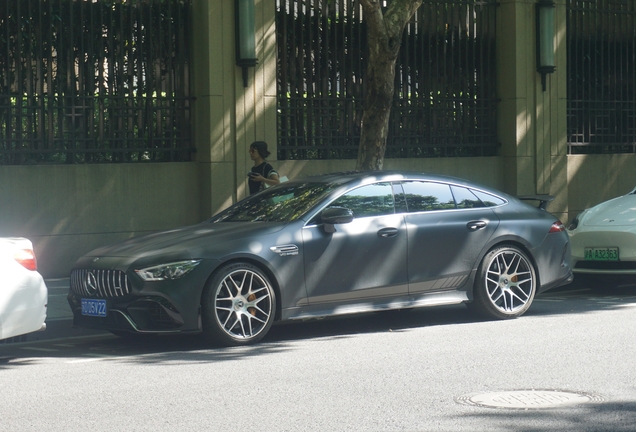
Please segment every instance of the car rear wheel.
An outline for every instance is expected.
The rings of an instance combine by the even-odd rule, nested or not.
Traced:
[[[484,258],[479,268],[474,288],[474,297],[473,302],[469,304],[470,309],[487,318],[503,319],[519,317],[528,310],[536,294],[537,280],[535,270],[531,262],[524,252],[515,246],[503,246],[491,250]]]
[[[246,345],[257,341],[264,337],[272,325],[275,316],[276,302],[275,292],[267,276],[256,266],[246,263],[235,263],[223,267],[215,273],[206,286],[202,299],[202,315],[204,336],[211,342],[219,345],[228,346]]]

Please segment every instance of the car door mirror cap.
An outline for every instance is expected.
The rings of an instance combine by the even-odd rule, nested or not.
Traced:
[[[321,220],[324,226],[325,232],[332,233],[336,231],[334,225],[350,223],[353,219],[353,212],[349,209],[342,207],[331,207],[326,209],[321,212]]]

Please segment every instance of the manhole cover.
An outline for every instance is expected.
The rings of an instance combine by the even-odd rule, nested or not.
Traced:
[[[492,408],[517,409],[541,409],[573,406],[593,402],[602,402],[603,398],[599,395],[583,392],[560,390],[544,390],[532,389],[530,390],[517,390],[486,393],[470,394],[461,396],[456,399],[458,403],[468,405]]]

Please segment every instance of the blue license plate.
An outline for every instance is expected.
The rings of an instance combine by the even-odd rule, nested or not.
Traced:
[[[105,317],[107,316],[107,311],[106,300],[100,299],[86,299],[82,298],[81,301],[82,310],[81,313],[86,316]]]

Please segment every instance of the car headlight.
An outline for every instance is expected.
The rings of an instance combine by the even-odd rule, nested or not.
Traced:
[[[567,228],[567,229],[571,231],[576,229],[578,227],[579,221],[579,216],[577,215],[569,224]]]
[[[145,281],[151,281],[172,280],[180,278],[192,271],[202,260],[188,260],[177,262],[164,264],[137,270],[134,271]]]
[[[567,230],[572,231],[577,229],[581,219],[587,210],[584,211],[576,216],[569,224],[567,227]]]

